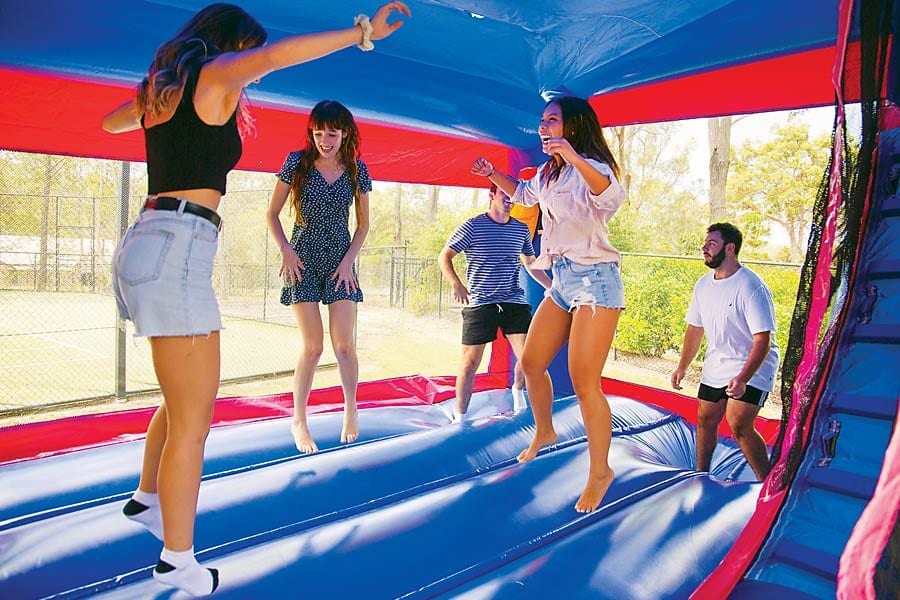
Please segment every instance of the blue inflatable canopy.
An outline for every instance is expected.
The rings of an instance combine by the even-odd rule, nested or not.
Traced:
[[[695,0],[674,2],[655,0],[593,1],[410,0],[413,16],[398,33],[365,54],[352,47],[326,58],[269,75],[248,90],[256,111],[258,138],[246,144],[241,169],[277,171],[286,152],[298,146],[307,111],[320,99],[333,98],[345,104],[369,126],[363,130],[363,153],[374,177],[379,180],[482,186],[485,180],[468,175],[472,158],[483,153],[510,173],[540,157],[535,128],[545,100],[560,93],[590,97],[604,125],[646,122],[832,104],[834,96],[830,80],[836,45],[838,0]],[[0,7],[0,141],[8,149],[134,160],[143,160],[141,135],[113,136],[101,132],[98,125],[104,113],[125,100],[144,74],[157,46],[171,36],[206,0],[97,0],[76,4],[68,0],[35,0],[3,3]],[[373,13],[378,3],[341,1],[314,3],[280,0],[238,1],[268,29],[272,40],[291,34],[347,27],[359,12]]]

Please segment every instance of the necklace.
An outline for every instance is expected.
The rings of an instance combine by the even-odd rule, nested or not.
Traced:
[[[339,179],[345,170],[342,164],[338,163],[331,165],[321,164],[317,162],[315,165],[316,168],[328,184],[331,185]]]

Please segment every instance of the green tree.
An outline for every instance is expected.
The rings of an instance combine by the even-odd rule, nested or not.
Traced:
[[[676,141],[683,140],[682,124],[672,122],[613,129],[610,141],[620,166],[620,178],[628,193],[626,203],[610,223],[610,240],[621,251],[679,254],[696,252],[697,236],[701,233],[706,214],[695,194],[689,188],[689,149],[687,143],[679,145]]]
[[[701,262],[682,259],[635,257],[626,256],[623,262],[622,273],[626,296],[627,310],[623,311],[618,325],[615,344],[618,349],[639,355],[661,357],[668,351],[679,351],[683,339],[685,314],[695,282],[707,269]]]
[[[736,151],[727,185],[729,202],[728,212],[745,230],[746,243],[751,248],[767,237],[773,224],[778,224],[788,235],[790,260],[797,262],[803,258],[811,220],[811,212],[830,149],[830,138],[826,134],[812,136],[806,123],[790,123],[772,128],[774,137],[766,142],[751,141],[744,144]]]

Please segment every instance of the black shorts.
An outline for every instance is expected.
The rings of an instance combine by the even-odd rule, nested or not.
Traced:
[[[747,385],[746,390],[743,396],[735,399],[755,406],[762,407],[770,393],[754,387]],[[698,392],[698,398],[702,400],[713,402],[717,402],[723,398],[728,397],[726,393],[727,387],[711,387],[701,383]]]
[[[493,341],[496,337],[498,326],[502,331],[504,335],[527,333],[531,320],[531,308],[528,304],[508,303],[489,304],[463,308],[462,313],[463,317],[462,340],[462,345],[482,345]]]

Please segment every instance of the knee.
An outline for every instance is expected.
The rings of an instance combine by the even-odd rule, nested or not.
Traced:
[[[305,344],[301,350],[299,358],[301,362],[318,362],[323,352],[323,346],[320,344]]]
[[[464,356],[461,361],[460,367],[460,371],[465,374],[468,375],[475,373],[480,365],[480,361],[475,361],[474,359]]]
[[[702,411],[698,413],[697,421],[698,427],[702,429],[713,430],[717,429],[721,419],[720,415],[706,413]]]
[[[333,345],[333,350],[338,361],[342,362],[354,356],[355,354],[355,347],[352,342],[338,342]]]
[[[191,446],[204,446],[210,430],[210,426],[211,418],[204,415],[197,415],[196,418],[184,419],[177,421],[169,420],[166,443],[180,444],[184,447]]]
[[[525,377],[532,379],[542,377],[546,372],[547,365],[529,358],[527,357],[523,357],[519,364],[521,365],[521,370]]]
[[[736,440],[743,440],[756,434],[753,422],[742,419],[728,419],[729,426]]]
[[[570,374],[573,386],[573,390],[575,394],[580,400],[592,398],[600,394],[600,384],[599,380],[595,381],[588,377],[577,377]]]

